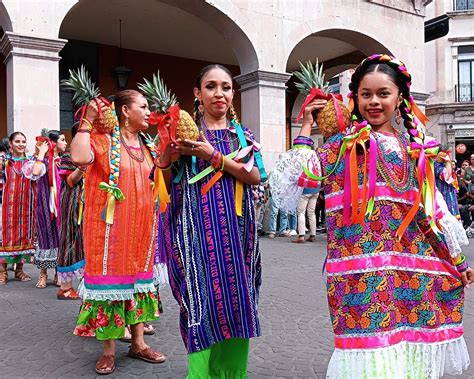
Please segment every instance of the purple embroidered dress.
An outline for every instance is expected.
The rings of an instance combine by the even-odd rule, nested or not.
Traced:
[[[235,192],[235,178],[225,173],[206,195],[201,195],[201,189],[213,175],[208,176],[194,184],[187,183],[194,175],[210,165],[207,161],[197,159],[194,164],[190,157],[183,157],[172,171],[171,203],[166,214],[161,235],[165,240],[164,247],[167,253],[168,261],[169,279],[173,294],[180,306],[180,330],[185,345],[189,353],[198,352],[224,340],[237,337],[246,339],[260,335],[260,326],[257,309],[258,296],[261,279],[260,257],[251,186],[243,184],[243,193],[242,216],[236,215]],[[228,154],[239,148],[237,135],[227,130],[208,131],[206,136],[212,145],[223,153]],[[245,130],[245,136],[249,143],[253,143],[253,136],[249,130]]]

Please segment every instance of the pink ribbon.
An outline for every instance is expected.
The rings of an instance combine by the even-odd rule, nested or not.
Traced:
[[[387,333],[379,336],[361,337],[343,337],[335,336],[335,347],[341,349],[368,349],[392,346],[402,342],[433,343],[453,340],[462,337],[463,333],[463,326],[456,326],[449,329],[436,329],[423,331],[415,330],[400,330],[393,333]]]

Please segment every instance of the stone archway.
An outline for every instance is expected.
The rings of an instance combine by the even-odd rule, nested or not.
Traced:
[[[390,50],[377,40],[365,34],[345,29],[325,29],[317,32],[305,37],[295,45],[288,57],[287,64],[287,72],[293,72],[299,68],[298,62],[306,62],[310,60],[314,63],[317,58],[324,66],[325,80],[328,81],[332,78],[353,68],[366,57],[375,53],[384,53],[391,54]],[[300,107],[304,100],[301,94],[299,94],[295,86],[296,79],[293,74],[288,83],[288,89],[286,99],[286,110],[287,114],[286,137],[287,149],[291,146],[292,138],[298,131],[301,124],[296,124],[296,118]],[[347,83],[350,78],[349,74],[343,74],[340,79],[341,93],[347,95]],[[321,141],[322,138],[315,129],[314,141]]]

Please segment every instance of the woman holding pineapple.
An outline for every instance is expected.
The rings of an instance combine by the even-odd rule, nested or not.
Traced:
[[[137,91],[126,90],[118,93],[115,98],[115,107],[118,119],[118,124],[111,108],[100,99],[90,100],[76,136],[71,144],[71,158],[76,165],[87,166],[85,186],[84,238],[85,258],[84,277],[79,290],[83,301],[74,334],[81,336],[94,336],[103,342],[103,353],[96,364],[96,373],[109,374],[115,370],[115,340],[124,337],[126,325],[131,325],[132,341],[128,356],[152,363],[160,363],[166,360],[165,356],[149,347],[144,340],[144,323],[159,317],[156,292],[153,281],[153,253],[155,242],[156,208],[149,179],[153,163],[154,148],[141,132],[148,128],[149,109],[147,100]]]
[[[445,374],[460,374],[469,364],[469,357],[463,335],[462,319],[464,291],[473,280],[473,271],[468,268],[464,255],[451,251],[446,241],[452,236],[444,226],[447,219],[441,205],[434,201],[436,194],[433,166],[438,147],[436,142],[425,137],[424,117],[410,94],[411,77],[403,63],[392,56],[377,54],[366,59],[355,69],[350,86],[353,105],[352,122],[339,132],[337,126],[324,145],[315,150],[310,135],[314,119],[313,112],[320,114],[332,100],[322,96],[306,102],[302,127],[293,151],[285,158],[293,164],[278,163],[276,168],[282,181],[276,182],[273,194],[281,204],[288,204],[289,198],[306,187],[322,186],[326,196],[326,219],[328,246],[326,266],[327,276],[327,294],[336,347],[328,367],[327,378],[437,378]],[[402,121],[408,133],[399,132],[393,125]],[[326,131],[331,127],[317,124]],[[313,84],[305,80],[306,88]]]
[[[59,229],[60,221],[59,217],[60,201],[60,180],[59,173],[60,155],[66,150],[67,144],[65,137],[60,131],[54,130],[46,131],[45,136],[38,138],[37,149],[38,149],[37,156],[25,164],[23,170],[26,177],[37,181],[37,192],[36,213],[37,227],[38,247],[35,253],[35,264],[40,270],[39,278],[36,287],[41,289],[47,287],[47,269],[57,268],[57,262],[59,242]],[[57,284],[57,273],[55,276],[55,284]]]
[[[196,121],[202,132],[200,140],[183,139],[172,145],[162,146],[158,166],[162,170],[170,173],[171,201],[167,211],[163,236],[168,257],[169,278],[173,293],[180,306],[180,327],[183,340],[188,352],[188,378],[210,377],[241,378],[247,377],[247,364],[250,338],[261,335],[257,308],[258,296],[261,279],[260,258],[251,186],[260,183],[260,171],[253,163],[259,149],[250,130],[242,128],[235,119],[229,122],[227,115],[231,110],[234,92],[232,75],[226,68],[218,65],[204,67],[197,78],[194,93],[199,106],[196,110]],[[173,155],[181,154],[181,159],[173,162]]]

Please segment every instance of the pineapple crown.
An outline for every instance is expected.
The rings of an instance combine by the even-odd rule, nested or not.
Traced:
[[[316,63],[313,65],[311,61],[308,61],[305,65],[300,62],[299,61],[300,71],[292,72],[301,83],[295,83],[296,88],[304,95],[308,95],[311,88],[320,88],[323,92],[327,92],[329,87],[329,83],[325,79],[325,74],[323,74],[323,64],[319,64],[318,59],[316,59]]]
[[[361,80],[367,73],[374,72],[380,72],[388,75],[398,87],[403,99],[399,107],[400,114],[403,118],[405,127],[409,131],[411,136],[417,138],[422,141],[424,140],[425,130],[424,125],[428,120],[418,107],[415,102],[413,97],[410,93],[411,77],[404,63],[393,56],[385,54],[375,54],[363,60],[358,66],[353,73],[349,87],[350,91],[349,96],[357,103],[357,98],[356,94]],[[353,118],[356,122],[362,118],[356,105],[353,110]]]
[[[61,85],[65,88],[73,90],[74,94],[72,100],[76,107],[80,107],[88,104],[91,100],[100,96],[100,91],[96,84],[92,80],[89,74],[84,65],[82,65],[76,70],[69,70],[69,78],[61,81]]]
[[[150,103],[150,108],[154,111],[161,114],[165,114],[171,106],[177,104],[177,100],[176,95],[171,92],[167,87],[160,75],[159,70],[155,75],[154,73],[151,82],[144,77],[144,83],[138,84],[138,88],[142,91],[145,97]]]

